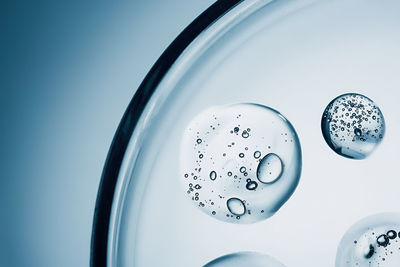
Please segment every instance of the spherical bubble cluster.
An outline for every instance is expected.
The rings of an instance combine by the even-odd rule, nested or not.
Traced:
[[[238,252],[240,253],[229,254],[218,258],[208,263],[203,267],[241,267],[245,266],[258,267],[286,267],[282,263],[271,257],[263,254],[251,252]]]
[[[385,133],[385,123],[383,115],[377,105],[370,99],[360,94],[351,93],[339,96],[329,103],[323,114],[321,125],[323,135],[328,145],[338,154],[348,158],[357,159],[364,159],[373,151],[382,140]]]
[[[366,266],[371,267],[391,267],[400,266],[400,239],[399,235],[400,227],[400,214],[387,213],[383,214],[379,214],[368,217],[360,221],[354,225],[346,232],[339,245],[336,257],[336,267],[350,267],[357,266],[362,267]]]
[[[278,112],[270,108],[255,104],[237,104],[212,108],[204,111],[192,120],[185,131],[181,147],[181,178],[184,184],[186,194],[198,208],[207,214],[222,221],[237,223],[253,223],[270,217],[286,202],[294,191],[299,181],[301,169],[301,151],[299,142],[296,132],[289,122]]]

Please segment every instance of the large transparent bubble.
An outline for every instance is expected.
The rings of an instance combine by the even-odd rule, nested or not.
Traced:
[[[286,266],[275,259],[267,255],[253,252],[239,252],[237,253],[229,254],[218,258],[203,266],[206,267],[242,267],[246,266],[253,267],[284,267]]]
[[[253,223],[270,217],[287,201],[294,191],[299,181],[301,169],[301,152],[299,140],[294,129],[287,119],[278,112],[268,107],[255,104],[235,104],[231,105],[216,107],[205,110],[192,120],[185,131],[181,149],[181,178],[185,187],[185,192],[194,204],[204,212],[215,218],[224,221],[238,223]]]
[[[339,245],[336,257],[336,267],[352,267],[356,266],[361,267],[400,267],[400,213],[382,213],[365,218],[361,220],[354,225],[346,232]]]
[[[352,93],[348,93],[337,97],[328,104],[323,114],[321,125],[323,135],[328,145],[338,154],[348,158],[357,159],[365,159],[377,146],[381,142],[385,132],[385,123],[383,115],[377,105],[369,98],[360,94]]]

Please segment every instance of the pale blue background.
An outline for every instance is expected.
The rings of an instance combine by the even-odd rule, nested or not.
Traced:
[[[135,90],[159,55],[184,27],[213,2],[212,0],[150,0],[144,1],[75,2],[71,1],[3,1],[0,10],[1,39],[0,60],[1,155],[0,206],[1,213],[0,228],[0,266],[88,266],[93,210],[102,169],[109,146],[120,119]]]

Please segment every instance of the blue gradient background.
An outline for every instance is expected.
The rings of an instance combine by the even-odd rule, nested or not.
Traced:
[[[88,266],[92,220],[97,191],[103,166],[109,146],[120,119],[135,90],[157,58],[182,29],[213,2],[209,0],[150,0],[144,1],[75,2],[71,1],[3,1],[0,9],[1,41],[0,57],[1,63],[1,153],[0,207],[1,211],[0,230],[0,266]]]

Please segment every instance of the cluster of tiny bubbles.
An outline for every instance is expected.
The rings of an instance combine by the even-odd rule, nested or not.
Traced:
[[[204,267],[242,267],[246,266],[257,267],[286,267],[281,263],[275,259],[270,256],[264,254],[252,252],[239,252],[237,253],[229,254],[218,258],[204,265]]]
[[[263,220],[273,215],[291,196],[299,182],[301,169],[301,150],[298,137],[293,127],[287,119],[275,110],[265,106],[247,103],[215,107],[206,110],[194,117],[185,130],[181,146],[180,171],[185,190],[190,200],[201,210],[214,218],[231,223],[252,223]]]
[[[367,217],[361,220],[354,225],[346,232],[339,245],[336,257],[336,267],[365,266],[374,267],[396,267],[400,266],[400,213],[383,213]]]
[[[338,154],[348,158],[357,159],[363,159],[370,155],[383,139],[385,132],[385,123],[383,115],[378,106],[370,99],[364,95],[353,93],[349,93],[338,96],[330,102],[324,111],[321,122],[322,133],[327,144]]]

